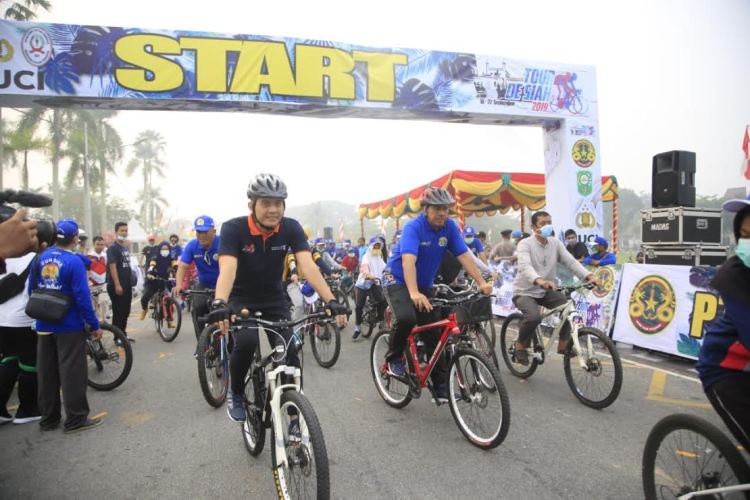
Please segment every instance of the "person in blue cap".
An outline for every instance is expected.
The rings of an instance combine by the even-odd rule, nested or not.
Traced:
[[[722,315],[706,326],[696,367],[706,396],[729,429],[746,450],[750,449],[750,196],[746,198],[729,200],[721,207],[727,212],[734,213],[733,230],[737,244],[734,256],[728,259],[718,270],[710,285],[720,296],[724,307]]]
[[[37,320],[35,326],[38,336],[37,357],[39,408],[41,415],[40,426],[41,430],[52,430],[59,426],[61,419],[61,389],[66,416],[63,432],[68,433],[89,429],[101,424],[101,419],[89,419],[89,407],[86,394],[87,388],[87,363],[85,351],[87,334],[85,326],[89,327],[95,338],[102,338],[99,322],[92,305],[86,270],[83,263],[73,249],[78,242],[78,225],[74,219],[63,219],[57,222],[56,245],[41,254],[31,270],[28,288],[30,294],[37,289],[54,290],[70,297],[70,305],[62,321],[54,323]]]
[[[194,227],[196,238],[188,242],[182,252],[177,264],[176,283],[174,294],[179,295],[182,290],[182,284],[191,264],[195,264],[198,277],[198,281],[194,287],[195,290],[215,289],[219,273],[218,254],[220,240],[216,233],[214,220],[209,215],[201,215],[194,220]],[[206,323],[197,319],[206,316],[209,312],[209,297],[204,295],[194,295],[192,299],[192,319],[197,340]]]
[[[520,230],[513,230],[511,234],[511,239],[515,242],[516,246],[520,240],[524,238],[524,233]]]
[[[470,226],[466,226],[463,232],[464,240],[468,248],[474,255],[478,257],[486,264],[488,259],[484,253],[484,247],[476,236],[476,231],[474,227]]]
[[[594,253],[588,256],[583,259],[583,264],[596,267],[600,267],[608,265],[612,265],[616,264],[616,258],[614,254],[608,251],[608,242],[604,237],[598,236],[595,239],[595,244],[596,248]]]

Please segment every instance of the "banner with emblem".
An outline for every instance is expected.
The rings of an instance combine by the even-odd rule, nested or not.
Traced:
[[[701,267],[625,264],[623,271],[613,335],[613,339],[641,347],[688,358],[697,359],[705,328],[722,315],[723,305],[717,293],[709,285],[718,268],[712,267]]]

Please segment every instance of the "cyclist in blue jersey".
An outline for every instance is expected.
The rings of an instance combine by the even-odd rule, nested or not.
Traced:
[[[287,186],[280,178],[272,174],[258,174],[247,189],[250,214],[231,219],[222,224],[219,251],[219,275],[208,321],[218,324],[224,334],[228,332],[231,318],[245,308],[252,314],[259,313],[269,321],[290,320],[289,303],[283,287],[282,276],[286,255],[291,250],[295,257],[298,269],[323,300],[328,314],[335,315],[337,323],[342,327],[347,323],[346,307],[337,302],[313,260],[304,231],[298,221],[284,216]],[[247,327],[233,332],[234,347],[230,356],[231,404],[227,411],[231,420],[242,423],[245,419],[244,381],[259,343],[257,327]],[[286,344],[286,361],[289,366],[301,367],[291,328],[277,330]],[[293,417],[289,426],[289,435],[299,436],[299,421]],[[265,330],[270,343],[276,345],[277,338],[271,330]]]
[[[449,250],[478,285],[484,294],[490,295],[493,286],[484,280],[467,248],[457,223],[449,218],[449,207],[455,204],[455,199],[443,188],[427,188],[419,200],[425,211],[404,226],[399,244],[394,247],[384,274],[385,296],[394,314],[395,328],[389,340],[389,351],[386,357],[389,371],[395,376],[404,376],[406,372],[403,359],[403,354],[408,336],[413,326],[426,324],[440,320],[429,301],[434,294],[433,283],[445,253]],[[448,401],[447,372],[444,360],[440,360],[431,375],[438,399]],[[426,334],[422,338],[428,351],[433,352],[439,340],[437,335]]]
[[[219,271],[218,255],[219,241],[213,219],[207,215],[203,215],[196,218],[194,222],[194,227],[196,238],[187,243],[179,259],[176,278],[175,296],[179,294],[186,274],[189,270],[191,264],[195,263],[199,281],[194,286],[195,290],[215,289]],[[197,340],[206,323],[197,319],[206,316],[209,311],[209,301],[207,296],[195,294],[192,298],[192,318]]]

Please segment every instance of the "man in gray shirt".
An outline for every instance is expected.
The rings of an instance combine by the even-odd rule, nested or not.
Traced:
[[[518,272],[514,282],[513,302],[523,315],[520,327],[519,336],[515,346],[517,360],[520,364],[529,365],[527,349],[535,329],[541,321],[540,305],[550,309],[566,303],[565,294],[557,290],[556,273],[557,263],[564,263],[578,278],[602,286],[601,282],[572,257],[560,240],[554,237],[551,215],[543,210],[533,214],[531,221],[533,235],[518,242],[517,248]],[[566,323],[561,330],[557,353],[565,353],[570,337],[570,326]]]
[[[506,229],[501,232],[501,241],[493,247],[490,256],[490,261],[496,264],[500,263],[501,260],[511,260],[511,262],[515,262],[514,254],[516,250],[516,246],[514,242],[511,238],[512,230]]]

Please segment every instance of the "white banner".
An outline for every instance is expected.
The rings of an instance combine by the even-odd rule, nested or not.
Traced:
[[[665,266],[637,264],[625,264],[622,273],[622,281],[617,308],[617,316],[614,327],[613,339],[645,348],[689,358],[697,359],[705,327],[722,314],[723,306],[716,292],[708,286],[718,268],[712,267]]]

